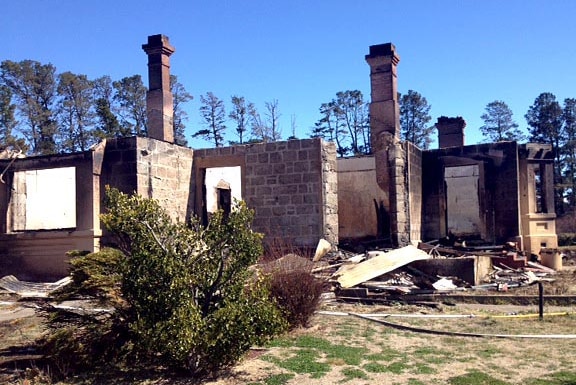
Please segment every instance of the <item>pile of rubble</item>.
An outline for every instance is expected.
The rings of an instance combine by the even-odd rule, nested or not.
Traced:
[[[335,250],[321,239],[314,257],[315,267],[311,270],[316,275],[331,282],[338,298],[382,298],[424,294],[440,294],[482,291],[506,291],[544,281],[554,281],[550,276],[555,274],[556,270],[532,260],[535,256],[528,257],[512,243],[499,246],[482,246],[468,247],[464,244],[447,245],[440,242],[428,243],[421,243],[416,247],[411,245],[400,248],[369,251],[359,254],[351,253],[341,249]]]
[[[411,245],[399,248],[367,251],[363,253],[354,253],[334,247],[325,240],[320,240],[312,261],[294,254],[288,254],[261,267],[270,270],[301,270],[310,271],[318,277],[331,283],[337,298],[373,298],[385,299],[427,294],[471,293],[477,291],[498,291],[502,292],[544,281],[554,281],[549,277],[562,268],[562,257],[554,250],[543,250],[544,256],[542,260],[548,263],[548,267],[529,258],[512,243],[499,246],[480,246],[470,247],[462,243],[450,244],[443,242],[421,243],[416,247]],[[49,297],[53,291],[69,283],[69,277],[54,283],[34,283],[20,281],[12,276],[0,277],[0,293],[16,294],[22,297]]]

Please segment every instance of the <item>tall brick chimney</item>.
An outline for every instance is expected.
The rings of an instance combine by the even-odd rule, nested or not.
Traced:
[[[461,117],[447,117],[443,116],[438,118],[436,125],[438,132],[439,144],[439,148],[454,147],[460,147],[464,146],[464,129],[466,125],[465,120]]]
[[[405,177],[406,167],[406,155],[400,140],[400,126],[397,84],[397,68],[400,58],[393,44],[389,43],[378,45],[370,46],[369,53],[365,58],[370,67],[371,94],[370,113],[371,144],[376,164],[376,172],[377,184],[383,192],[382,201],[384,208],[390,217],[390,229],[383,229],[389,233],[395,245],[402,246],[408,243],[410,238],[409,202],[407,198],[407,182]]]
[[[148,43],[141,46],[148,56],[148,67],[149,89],[147,95],[148,137],[172,143],[174,143],[173,120],[173,98],[170,88],[170,64],[169,57],[175,51],[174,47],[170,45],[168,37],[163,35],[153,35],[148,37]]]
[[[365,56],[371,70],[370,74],[371,86],[371,97],[370,112],[372,137],[376,139],[383,130],[390,133],[399,138],[399,113],[397,83],[397,68],[400,58],[396,52],[395,46],[391,43],[370,46],[368,55]]]
[[[365,58],[370,67],[371,94],[370,113],[371,144],[376,162],[377,183],[386,193],[390,187],[392,176],[389,169],[388,149],[399,141],[400,135],[399,110],[397,86],[397,65],[400,60],[393,43],[370,46],[369,53]]]

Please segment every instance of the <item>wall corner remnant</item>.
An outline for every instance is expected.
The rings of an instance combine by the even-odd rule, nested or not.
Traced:
[[[170,64],[169,57],[174,53],[175,49],[169,42],[169,37],[162,35],[153,35],[148,37],[148,43],[141,46],[148,56],[148,71],[149,89],[147,94],[148,137],[171,143],[174,143],[173,120],[173,98],[170,88]]]

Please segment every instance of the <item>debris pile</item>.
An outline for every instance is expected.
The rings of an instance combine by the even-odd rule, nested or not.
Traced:
[[[44,283],[21,281],[11,274],[0,278],[0,289],[4,290],[7,293],[15,294],[23,298],[45,298],[50,297],[53,292],[69,284],[72,280],[72,278],[68,276],[56,282]]]
[[[553,281],[548,276],[556,273],[556,271],[528,258],[514,243],[495,246],[466,246],[465,242],[454,245],[440,242],[428,243],[421,243],[416,247],[411,245],[395,249],[369,251],[359,254],[354,254],[340,249],[328,251],[324,240],[317,249],[322,250],[321,257],[317,251],[314,261],[313,273],[331,282],[337,298],[389,298],[409,295],[426,294],[444,294],[456,292],[493,291],[504,291],[542,281]]]

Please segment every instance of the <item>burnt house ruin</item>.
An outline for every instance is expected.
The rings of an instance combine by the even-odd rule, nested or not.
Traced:
[[[142,47],[148,57],[149,90],[147,97],[149,136],[106,139],[86,152],[0,160],[0,276],[11,274],[25,280],[54,279],[67,274],[67,252],[71,250],[96,251],[109,242],[99,220],[106,185],[158,200],[176,220],[185,220],[194,215],[204,218],[219,209],[230,211],[233,199],[242,199],[255,211],[254,230],[265,234],[266,243],[281,237],[283,244],[313,248],[322,237],[335,245],[343,239],[388,238],[397,246],[444,237],[450,234],[481,239],[488,243],[517,242],[528,252],[537,253],[541,247],[557,247],[552,186],[552,154],[548,145],[505,142],[465,146],[464,141],[464,119],[443,117],[438,119],[439,149],[425,151],[399,138],[399,112],[397,96],[397,66],[400,59],[393,44],[371,46],[366,59],[370,67],[371,91],[371,137],[373,156],[337,160],[335,145],[320,139],[293,140],[204,149],[191,149],[174,144],[172,125],[172,96],[169,88],[170,56],[176,51],[165,35],[153,35]]]

